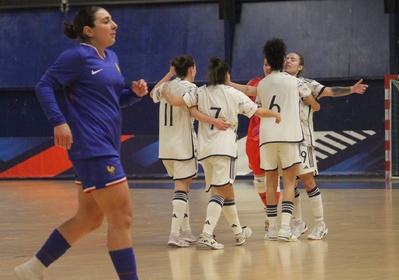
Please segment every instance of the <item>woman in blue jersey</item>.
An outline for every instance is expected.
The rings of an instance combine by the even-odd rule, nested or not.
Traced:
[[[43,274],[48,266],[60,257],[72,246],[87,234],[101,226],[105,217],[108,222],[108,230],[107,243],[109,254],[120,279],[138,279],[131,239],[132,209],[128,184],[120,159],[121,117],[121,107],[131,105],[139,101],[141,97],[148,93],[147,84],[143,79],[133,83],[129,89],[124,89],[124,79],[120,71],[118,59],[115,53],[107,48],[115,43],[117,25],[106,10],[100,7],[93,6],[81,9],[77,13],[72,24],[64,23],[64,33],[71,39],[80,38],[80,44],[64,51],[47,71],[36,86],[36,94],[46,115],[54,128],[54,144],[68,150],[68,154],[76,173],[76,182],[78,186],[78,208],[75,216],[62,224],[54,230],[42,247],[31,260],[15,268],[18,279],[44,279]],[[68,121],[62,113],[56,101],[54,91],[58,88],[63,89],[66,95],[68,107]]]

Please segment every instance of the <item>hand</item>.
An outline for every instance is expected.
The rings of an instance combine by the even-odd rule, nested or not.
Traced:
[[[363,94],[368,87],[368,85],[366,84],[362,84],[363,80],[364,79],[360,79],[355,85],[351,87],[351,93],[354,93]]]
[[[132,90],[138,97],[142,97],[148,94],[148,87],[146,81],[142,79],[141,78],[138,82],[134,81],[132,83]]]
[[[71,131],[69,125],[65,123],[54,127],[54,144],[55,146],[59,146],[63,148],[68,150],[70,149],[73,142],[73,139]]]
[[[176,75],[175,67],[174,66],[170,66],[169,73],[172,77]]]
[[[217,118],[216,120],[215,118],[213,125],[219,130],[223,131],[227,130],[230,126],[231,125],[230,122],[226,121],[226,119],[224,118]]]
[[[231,81],[230,74],[228,73],[226,73],[225,85],[231,86]]]
[[[279,124],[281,121],[281,114],[276,112],[276,114],[275,119],[276,117],[275,123]]]
[[[169,92],[170,94],[170,90],[167,84],[164,84],[161,89],[160,94],[161,92],[160,97],[162,98],[166,98],[166,96]]]

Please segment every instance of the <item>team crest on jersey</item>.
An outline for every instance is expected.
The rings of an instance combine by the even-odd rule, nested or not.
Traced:
[[[121,72],[119,67],[117,63],[115,63],[115,65],[118,71]]]
[[[115,167],[113,166],[107,166],[107,171],[108,171],[110,175],[114,175],[115,171]]]

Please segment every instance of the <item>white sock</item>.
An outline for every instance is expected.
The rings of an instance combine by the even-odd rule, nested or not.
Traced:
[[[190,216],[189,205],[189,201],[187,201],[186,208],[184,215],[184,216],[181,228],[182,228],[182,231],[191,231],[190,222]]]
[[[228,199],[224,201],[223,212],[227,220],[235,235],[240,233],[242,232],[242,228],[239,219],[237,209],[235,204],[234,199]]]
[[[295,195],[294,206],[293,215],[292,213],[293,219],[294,221],[298,221],[302,220],[302,213],[301,200],[301,196],[298,189],[296,187],[295,191]]]
[[[171,226],[171,233],[178,234],[180,233],[180,228],[182,224],[184,218],[184,214],[186,210],[186,202],[182,200],[179,200],[175,199],[172,201],[173,209],[172,219]]]
[[[220,217],[222,211],[222,207],[221,204],[211,199],[211,200],[208,204],[207,208],[206,219],[204,224],[203,231],[204,232],[208,234],[213,235],[213,232],[215,228]],[[223,204],[223,198],[218,197],[218,198]]]
[[[323,221],[324,219],[324,213],[321,194],[310,198],[312,209],[313,214],[316,222]]]
[[[29,262],[29,267],[31,271],[31,272],[38,276],[42,276],[44,272],[47,268],[35,255]]]

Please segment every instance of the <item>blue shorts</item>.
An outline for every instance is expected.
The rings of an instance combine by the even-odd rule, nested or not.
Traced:
[[[88,193],[95,190],[113,186],[121,183],[127,181],[126,176],[122,167],[121,162],[119,157],[112,156],[110,157],[100,157],[87,159],[77,160],[72,161],[76,176],[75,184],[82,185],[84,193]]]

